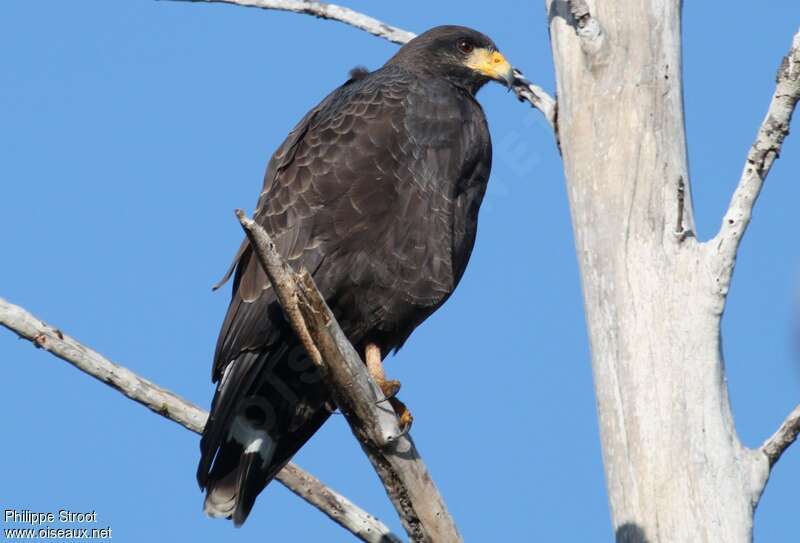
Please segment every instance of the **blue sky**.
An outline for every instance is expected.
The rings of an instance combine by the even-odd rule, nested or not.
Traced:
[[[223,274],[242,236],[232,210],[254,207],[268,157],[299,118],[359,64],[375,69],[397,46],[340,24],[297,15],[227,6],[135,0],[49,2],[5,0],[0,5],[0,238],[3,248],[0,296],[23,306],[116,361],[207,408],[211,397],[210,362],[229,292],[211,293],[210,286]],[[601,459],[580,288],[560,159],[541,116],[493,85],[480,93],[494,138],[495,162],[472,261],[453,299],[418,330],[387,369],[404,383],[402,396],[415,414],[414,438],[467,541],[612,541]],[[195,477],[198,437],[155,415],[4,330],[0,335],[4,387],[0,396],[4,441],[0,454],[0,505],[39,510],[97,510],[98,526],[112,526],[115,541],[352,541],[348,534],[276,483],[263,493],[244,528],[204,518]],[[794,0],[771,0],[768,5],[734,1],[721,14],[714,2],[685,3],[685,103],[694,198],[700,238],[709,238],[717,228],[773,89],[775,71],[800,21],[800,5]],[[796,337],[800,299],[800,261],[795,210],[800,198],[800,138],[793,134],[769,178],[739,260],[723,328],[727,374],[738,432],[751,447],[766,438],[800,399],[800,344]],[[554,81],[543,4],[520,1],[357,2],[348,5],[416,33],[443,23],[466,24],[488,33],[516,66],[552,92]],[[294,460],[401,532],[383,490],[341,417],[335,415]],[[785,541],[795,532],[800,446],[778,463],[755,518],[757,541]]]

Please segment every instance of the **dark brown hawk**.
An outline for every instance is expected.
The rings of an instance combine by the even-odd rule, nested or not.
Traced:
[[[384,378],[380,358],[401,347],[415,328],[447,300],[460,280],[474,245],[479,209],[490,174],[492,149],[484,112],[473,96],[489,79],[511,84],[513,70],[488,37],[467,27],[445,26],[430,30],[407,43],[382,68],[370,73],[358,71],[301,120],[270,160],[254,218],[274,238],[278,251],[296,268],[308,269],[351,343],[365,356],[371,371],[387,395],[393,396],[399,385]],[[205,509],[210,516],[232,518],[236,526],[244,522],[260,492],[331,414],[330,395],[286,322],[263,270],[245,240],[236,258],[232,299],[218,339],[211,379],[218,384],[202,439],[197,481],[206,492]],[[405,423],[411,418],[398,401]]]

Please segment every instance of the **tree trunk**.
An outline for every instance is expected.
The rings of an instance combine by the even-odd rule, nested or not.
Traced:
[[[769,463],[762,452],[749,450],[740,443],[731,416],[720,343],[720,324],[728,282],[717,270],[717,242],[699,243],[694,236],[682,107],[681,8],[680,0],[597,0],[593,2],[546,0],[557,77],[558,127],[584,293],[606,477],[617,542],[744,542],[751,541],[753,512],[768,477]]]

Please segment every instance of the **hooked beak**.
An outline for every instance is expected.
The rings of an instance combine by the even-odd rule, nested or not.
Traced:
[[[501,53],[497,51],[485,49],[476,49],[467,61],[467,66],[491,79],[501,83],[511,89],[514,81],[514,69]]]

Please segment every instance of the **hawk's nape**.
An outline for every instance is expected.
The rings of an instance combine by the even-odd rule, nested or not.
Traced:
[[[254,218],[272,237],[278,250],[296,269],[307,268],[353,346],[363,355],[367,349],[381,357],[401,347],[413,331],[450,296],[462,276],[474,244],[478,213],[491,168],[491,143],[483,111],[473,95],[491,78],[510,84],[512,69],[489,38],[467,27],[436,27],[404,45],[382,68],[370,73],[360,71],[302,118],[270,160]],[[318,373],[285,320],[265,274],[245,239],[236,258],[232,299],[218,339],[211,379],[218,384],[201,442],[198,482],[206,491],[205,510],[210,516],[232,518],[237,526],[245,521],[258,494],[325,421],[334,407]]]

